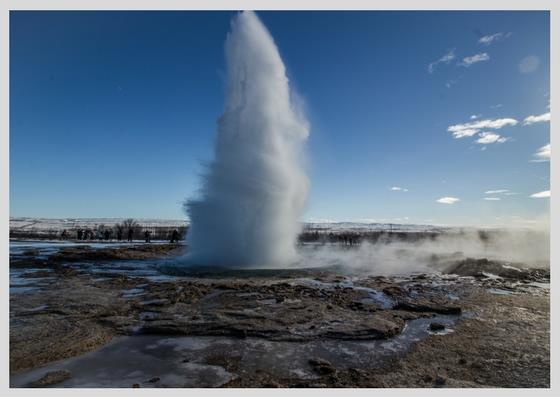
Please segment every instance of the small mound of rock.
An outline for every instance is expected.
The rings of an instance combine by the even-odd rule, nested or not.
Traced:
[[[445,329],[445,325],[440,323],[435,322],[431,322],[433,323],[430,323],[429,328],[430,331],[441,331]]]
[[[336,372],[336,368],[328,361],[323,359],[317,358],[315,359],[310,359],[309,362],[314,371],[321,375],[328,375],[332,374]]]
[[[59,370],[57,371],[52,371],[47,373],[39,379],[30,383],[29,387],[37,388],[46,387],[60,383],[66,380],[71,378],[71,372],[64,370]]]

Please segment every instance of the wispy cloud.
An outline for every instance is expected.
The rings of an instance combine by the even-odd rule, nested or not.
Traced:
[[[508,189],[498,189],[494,190],[490,190],[483,192],[486,194],[499,194],[508,193],[511,191]]]
[[[436,202],[443,204],[450,204],[448,205],[454,204],[460,200],[459,198],[444,196],[446,197],[442,197],[436,200]]]
[[[540,63],[540,62],[539,58],[533,55],[525,57],[521,60],[518,66],[520,73],[522,73],[526,74],[534,72],[538,67]]]
[[[484,197],[483,200],[490,201],[499,201],[502,200],[498,197]]]
[[[454,48],[440,58],[435,61],[431,62],[428,66],[428,72],[432,74],[435,70],[436,66],[437,66],[442,63],[447,64],[452,61],[456,57],[454,52]]]
[[[494,34],[481,37],[478,42],[481,44],[485,45],[489,45],[493,43],[494,42],[500,41],[510,36],[511,36],[511,32],[506,33],[500,32]]]
[[[550,112],[548,112],[543,114],[535,116],[536,115],[531,115],[525,118],[523,122],[523,125],[530,125],[535,123],[544,122],[549,122],[550,120]]]
[[[491,57],[485,52],[481,53],[475,55],[463,58],[462,62],[459,63],[460,66],[469,67],[474,64],[479,62],[488,61]]]
[[[519,123],[517,120],[510,118],[504,118],[500,119],[491,119],[479,120],[477,121],[449,126],[447,130],[453,134],[454,138],[460,138],[469,137],[474,135],[478,133],[483,129],[500,129],[504,127],[509,125],[513,126]]]
[[[448,128],[448,131],[452,132],[454,137],[457,139],[461,138],[468,137],[475,135],[479,132],[479,129],[474,129],[466,128],[464,129],[460,129],[456,131],[450,131]]]
[[[474,114],[470,116],[470,119],[473,120],[477,119],[482,115],[480,114]]]
[[[389,190],[393,191],[397,191],[408,192],[408,189],[407,188],[403,188],[398,186],[394,186]]]
[[[546,145],[545,145],[538,149],[538,151],[533,156],[537,158],[530,161],[533,162],[546,162],[550,161],[551,150],[550,143]]]
[[[549,198],[550,196],[550,190],[546,190],[548,191],[544,191],[532,194],[532,195],[529,196],[532,198]]]
[[[491,132],[483,132],[478,134],[479,138],[474,143],[481,144],[502,143],[503,143],[509,140],[509,138],[501,136],[501,135]]]
[[[457,83],[457,80],[451,79],[452,80],[448,80],[445,84],[446,88],[451,88],[451,86]]]

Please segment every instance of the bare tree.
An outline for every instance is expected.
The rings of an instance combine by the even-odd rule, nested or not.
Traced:
[[[117,233],[120,231],[124,237],[125,236],[129,233],[127,232],[132,229],[133,233],[133,236],[136,237],[140,234],[141,228],[140,224],[134,219],[132,218],[126,218],[128,219],[124,219],[121,223],[116,223],[115,228]]]
[[[121,222],[122,227],[125,229],[133,228],[134,229],[140,227],[139,223],[134,219],[132,218],[127,218]]]

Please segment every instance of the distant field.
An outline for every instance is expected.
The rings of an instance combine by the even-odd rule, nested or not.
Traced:
[[[10,230],[57,230],[81,228],[96,228],[101,225],[112,226],[123,221],[124,218],[67,218],[61,219],[20,217],[18,218],[10,218]],[[144,227],[183,227],[187,225],[186,220],[141,219],[135,219],[139,226]]]
[[[96,228],[101,225],[110,226],[122,222],[124,218],[63,218],[59,219],[47,218],[14,217],[10,219],[10,230],[15,231],[34,230],[38,231],[71,229],[82,228]],[[307,222],[303,224],[303,229],[340,231],[344,230],[363,231],[385,230],[400,231],[440,231],[446,228],[430,225],[399,224],[379,223],[345,222]],[[188,221],[184,220],[154,219],[135,219],[139,226],[144,228],[159,227],[184,227],[188,226]]]

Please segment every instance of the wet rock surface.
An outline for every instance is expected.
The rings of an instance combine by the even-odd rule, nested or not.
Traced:
[[[441,324],[442,323],[432,322],[434,323],[430,323],[429,329],[432,331],[440,331],[445,329],[445,325]]]
[[[52,386],[71,378],[70,372],[63,370],[59,370],[46,373],[44,376],[37,380],[29,383],[28,387],[45,387]]]
[[[470,276],[480,278],[490,278],[495,277],[513,280],[536,281],[545,279],[550,280],[550,269],[533,269],[527,268],[521,263],[512,263],[504,261],[490,260],[483,258],[479,259],[467,258],[466,259],[458,261],[447,267],[444,272],[448,274],[456,274],[462,276]]]
[[[346,274],[335,268],[289,270],[225,271],[198,268],[188,272],[161,262],[182,251],[179,246],[162,244],[112,248],[65,247],[43,258],[34,252],[11,261],[10,330],[10,369],[12,386],[97,387],[221,387],[546,387],[549,383],[549,269],[526,269],[522,265],[483,260],[459,259],[440,273],[385,277]],[[129,354],[139,363],[136,370],[117,358]],[[113,364],[113,374],[100,370]]]
[[[328,361],[323,359],[317,358],[318,359],[313,359],[309,360],[309,364],[310,364],[314,371],[321,375],[326,375],[333,374],[337,372],[336,368]]]

